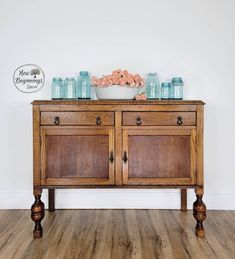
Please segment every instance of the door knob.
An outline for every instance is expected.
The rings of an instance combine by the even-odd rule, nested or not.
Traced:
[[[110,157],[109,160],[112,164],[114,161],[114,155],[112,150],[110,153]]]
[[[127,153],[128,152],[124,151],[124,154],[122,159],[124,162],[125,164],[128,160]]]

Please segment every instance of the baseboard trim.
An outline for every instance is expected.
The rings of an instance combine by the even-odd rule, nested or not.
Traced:
[[[55,207],[58,209],[180,209],[180,190],[156,190],[118,189],[113,190],[105,189],[74,189],[72,190],[56,190],[56,197],[55,195],[56,202]],[[30,208],[34,200],[32,192],[26,191],[8,191],[4,192],[0,192],[0,209],[26,209]],[[235,193],[205,193],[204,197],[204,201],[206,204],[208,209],[215,210],[235,210]],[[188,190],[188,209],[192,209],[192,205],[195,200],[195,195],[193,190]],[[46,206],[48,206],[47,202],[48,194],[47,190],[43,191],[42,199]]]

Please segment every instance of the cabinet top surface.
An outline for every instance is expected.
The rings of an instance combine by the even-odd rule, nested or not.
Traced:
[[[176,100],[178,101],[170,100],[121,100],[35,100],[31,103],[34,105],[202,105],[206,104],[203,101],[199,100]]]

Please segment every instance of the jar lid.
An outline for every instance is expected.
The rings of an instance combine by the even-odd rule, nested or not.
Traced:
[[[164,87],[171,87],[171,83],[169,82],[162,82],[161,86]]]
[[[88,71],[80,71],[80,76],[88,76]]]
[[[158,74],[155,72],[151,73],[148,73],[148,76],[156,76]]]
[[[65,80],[75,80],[74,77],[66,77]]]
[[[60,77],[55,77],[54,76],[53,81],[62,81],[62,78]]]
[[[183,81],[181,77],[173,77],[172,79],[172,83],[173,82],[183,83]]]

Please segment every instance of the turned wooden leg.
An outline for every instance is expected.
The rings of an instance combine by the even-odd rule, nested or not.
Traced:
[[[205,237],[205,231],[203,227],[203,222],[206,218],[206,206],[203,202],[202,199],[203,195],[199,194],[196,195],[197,199],[194,203],[193,206],[193,215],[197,222],[196,224],[195,231],[196,235],[199,237]]]
[[[183,212],[187,211],[187,189],[181,189],[181,211]]]
[[[55,208],[55,190],[53,189],[49,189],[48,192],[48,204],[49,212],[54,212]]]
[[[45,213],[44,204],[41,200],[41,195],[37,194],[36,196],[35,194],[35,201],[31,208],[31,217],[32,219],[35,223],[35,227],[33,233],[34,238],[40,238],[42,236],[43,230],[41,224],[41,222],[44,217]]]

